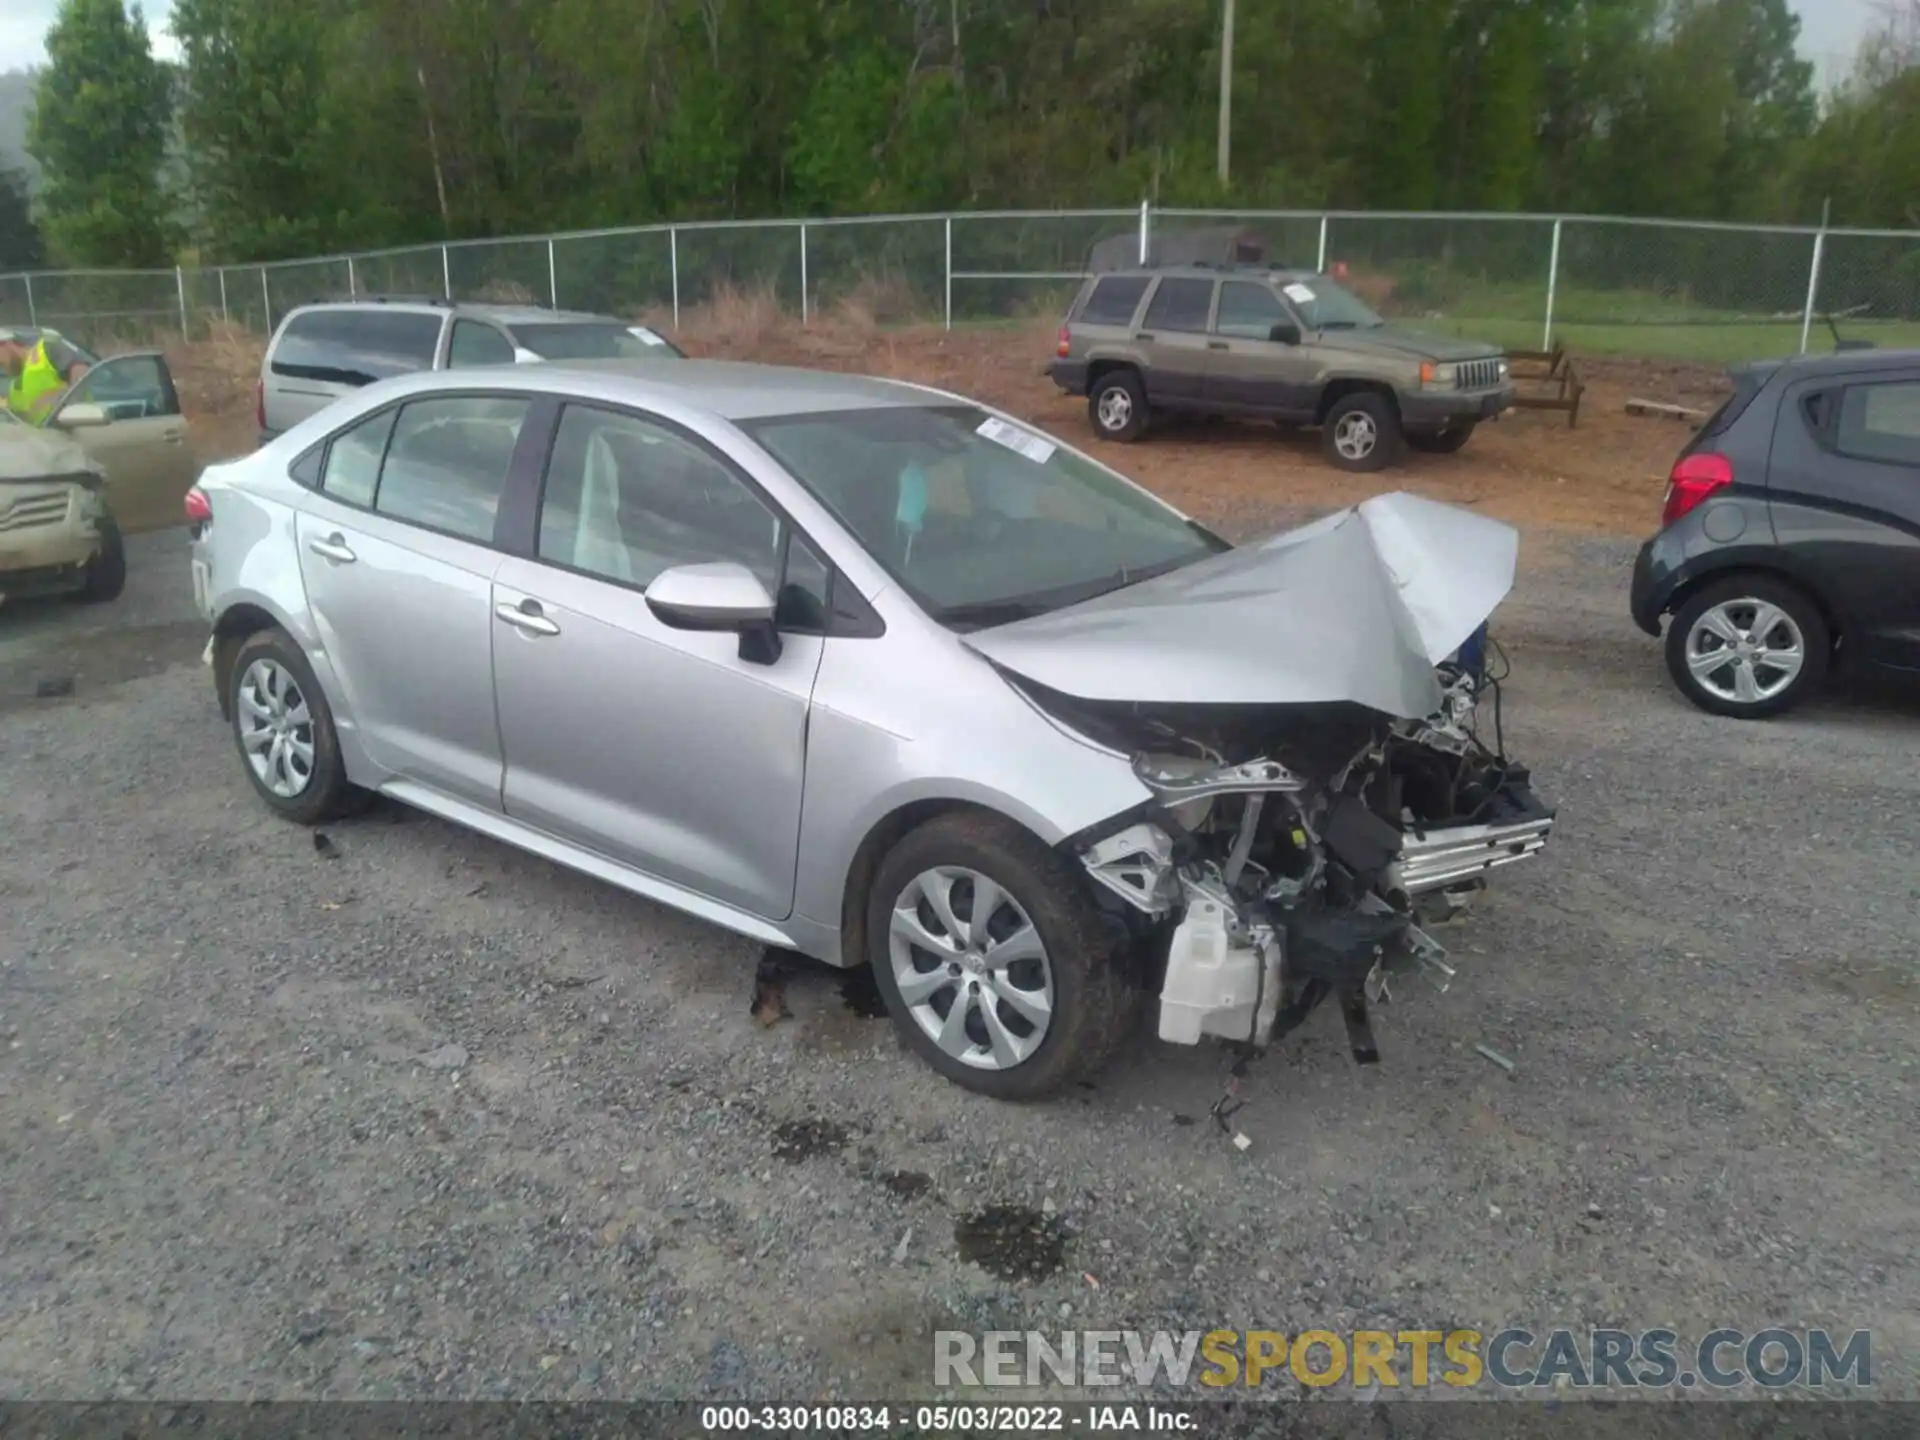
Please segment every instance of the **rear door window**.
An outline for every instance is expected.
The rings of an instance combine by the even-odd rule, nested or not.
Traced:
[[[1144,321],[1146,329],[1179,333],[1202,333],[1208,329],[1214,284],[1211,280],[1192,278],[1163,278],[1149,306]]]
[[[432,369],[443,319],[431,313],[366,309],[308,310],[291,318],[274,348],[268,369],[277,376],[359,386],[397,375]]]
[[[510,364],[515,362],[514,346],[501,331],[486,323],[462,319],[454,322],[449,348],[448,366]]]
[[[1123,326],[1129,324],[1150,282],[1150,278],[1143,276],[1109,276],[1097,281],[1082,307],[1078,320],[1087,324]]]
[[[381,468],[374,504],[377,513],[469,540],[491,543],[497,506],[508,475],[529,401],[515,397],[453,396],[414,401],[401,406]]]
[[[1841,394],[1833,428],[1834,446],[1841,454],[1854,458],[1920,469],[1920,381],[1849,385]]]

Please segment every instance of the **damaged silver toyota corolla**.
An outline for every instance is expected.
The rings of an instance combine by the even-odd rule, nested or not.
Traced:
[[[209,469],[189,498],[194,588],[212,631],[205,654],[246,775],[265,806],[313,825],[374,790],[778,947],[873,971],[897,1025],[928,1063],[963,1086],[1008,1099],[1041,1096],[1092,1070],[1155,1008],[1162,1037],[1260,1048],[1333,997],[1368,1056],[1367,1006],[1400,968],[1452,974],[1422,926],[1543,843],[1552,819],[1499,745],[1496,680],[1484,668],[1484,622],[1512,585],[1516,537],[1509,527],[1407,495],[1389,495],[1239,550],[1091,458],[963,398],[899,383],[716,361],[501,366],[403,377],[356,390],[247,457]],[[1482,707],[1496,720],[1491,748],[1474,731]]]

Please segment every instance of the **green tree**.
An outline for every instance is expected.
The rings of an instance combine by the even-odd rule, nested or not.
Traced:
[[[32,214],[25,174],[20,170],[0,170],[0,272],[33,270],[44,265],[45,256],[41,232]]]
[[[28,148],[42,170],[41,208],[48,245],[62,260],[81,265],[151,267],[171,263],[170,212],[159,178],[165,157],[171,107],[169,78],[152,54],[143,13],[137,3],[130,9],[120,0],[63,0],[45,41],[49,60],[38,80]]]
[[[184,71],[180,115],[201,252],[215,259],[276,259],[324,251],[337,242],[339,155],[327,102],[329,9],[303,0],[176,0],[170,25],[182,48]]]

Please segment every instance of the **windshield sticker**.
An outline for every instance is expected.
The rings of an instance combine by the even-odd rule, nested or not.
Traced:
[[[995,417],[989,417],[976,428],[978,434],[1038,464],[1046,464],[1056,452],[1057,446],[1053,443]]]
[[[1290,299],[1299,304],[1312,304],[1317,298],[1314,292],[1307,286],[1297,282],[1287,284],[1283,288],[1283,293]]]
[[[664,345],[664,340],[654,332],[644,327],[634,326],[629,327],[629,333],[647,345],[656,347]]]

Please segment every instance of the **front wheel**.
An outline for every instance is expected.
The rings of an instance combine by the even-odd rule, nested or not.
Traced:
[[[1424,453],[1441,454],[1456,454],[1474,434],[1477,422],[1472,419],[1452,423],[1438,432],[1410,433],[1406,438],[1412,448]]]
[[[118,598],[124,590],[127,574],[127,566],[123,536],[112,518],[101,518],[96,526],[100,539],[99,549],[87,563],[80,595],[82,601],[89,603],[106,603]]]
[[[1323,445],[1328,459],[1340,469],[1358,473],[1377,472],[1397,460],[1403,438],[1396,409],[1390,399],[1378,392],[1364,391],[1346,395],[1332,406],[1323,424]]]
[[[969,1090],[1003,1100],[1041,1099],[1094,1071],[1131,1027],[1136,997],[1120,966],[1114,943],[1078,877],[1057,853],[1011,821],[994,815],[963,811],[936,817],[898,841],[879,867],[868,903],[869,955],[879,989],[906,1042],[940,1074]]]
[[[1831,639],[1824,617],[1804,593],[1789,584],[1763,575],[1734,576],[1706,587],[1679,609],[1667,633],[1665,651],[1670,674],[1680,692],[1699,708],[1723,717],[1757,719],[1780,714],[1820,688],[1828,667]]]

